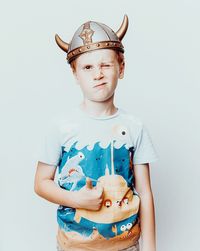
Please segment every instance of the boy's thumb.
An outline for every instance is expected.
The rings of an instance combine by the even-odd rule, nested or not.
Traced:
[[[100,194],[102,194],[104,189],[103,189],[102,185],[98,184],[97,189]]]
[[[86,180],[86,188],[91,189],[93,188],[92,181],[91,182],[90,178],[87,177]]]

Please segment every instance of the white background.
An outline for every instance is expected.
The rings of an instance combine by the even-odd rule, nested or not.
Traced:
[[[200,171],[199,151],[200,131],[199,96],[200,92],[199,81],[200,36],[199,32],[200,18],[200,5],[198,0],[182,0],[106,1],[52,1],[42,0],[28,1],[20,0],[16,1],[5,1],[1,4],[0,17],[1,34],[0,59],[1,63],[0,72],[1,95],[0,99],[1,119],[0,146],[1,165],[0,186],[0,251],[38,251],[42,250],[55,251],[55,238],[57,229],[56,216],[56,206],[42,199],[34,194],[33,187],[34,176],[39,147],[48,121],[58,113],[63,112],[70,113],[70,107],[81,102],[81,93],[73,78],[64,54],[55,44],[54,36],[57,32],[64,40],[69,41],[77,28],[85,21],[93,20],[105,23],[116,31],[119,27],[125,13],[129,15],[130,23],[128,32],[123,42],[126,49],[126,74],[124,80],[120,81],[116,95],[116,105],[129,111],[142,119],[149,131],[159,156],[159,162],[153,165],[151,171],[152,185],[155,199],[156,211],[158,251],[198,251],[199,240],[197,235],[200,221],[199,185]]]

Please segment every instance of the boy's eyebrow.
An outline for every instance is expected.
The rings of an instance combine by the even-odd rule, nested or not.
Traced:
[[[93,65],[90,63],[84,63],[79,65],[82,67],[89,66]]]

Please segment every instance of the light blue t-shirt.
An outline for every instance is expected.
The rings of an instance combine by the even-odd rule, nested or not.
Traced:
[[[76,250],[91,250],[95,246],[95,250],[99,250],[105,247],[109,250],[112,250],[113,246],[119,247],[119,243],[125,248],[132,245],[139,237],[140,232],[138,215],[140,200],[134,185],[134,165],[155,162],[157,158],[152,142],[148,133],[142,122],[137,118],[120,109],[119,108],[115,114],[104,117],[95,117],[88,114],[77,108],[72,115],[57,122],[48,132],[42,152],[39,161],[58,167],[58,183],[61,188],[73,191],[81,189],[86,184],[86,177],[90,178],[95,186],[101,185],[104,190],[104,194],[102,206],[99,211],[93,211],[82,209],[76,209],[67,207],[60,205],[57,211],[57,218],[59,226],[58,241],[60,246],[70,248]]]

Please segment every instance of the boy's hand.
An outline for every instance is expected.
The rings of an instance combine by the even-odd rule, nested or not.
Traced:
[[[92,181],[88,178],[86,178],[86,185],[78,191],[74,191],[75,199],[78,206],[77,208],[85,209],[89,210],[98,211],[101,207],[103,199],[103,188],[99,185],[95,187],[92,186]]]

